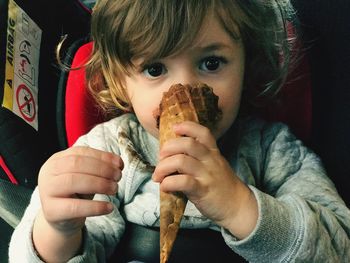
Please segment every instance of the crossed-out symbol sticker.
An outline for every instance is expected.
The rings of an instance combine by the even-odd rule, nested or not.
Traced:
[[[31,122],[35,119],[36,115],[36,110],[34,98],[29,88],[23,84],[22,84],[18,86],[16,93],[16,99],[18,107],[19,110],[22,116],[26,121]]]

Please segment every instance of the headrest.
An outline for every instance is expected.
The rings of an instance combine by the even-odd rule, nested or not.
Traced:
[[[79,137],[89,131],[93,127],[104,120],[103,116],[96,106],[95,102],[87,90],[85,79],[85,69],[83,66],[87,61],[92,51],[93,43],[91,42],[78,46],[82,42],[78,42],[69,49],[67,54],[73,54],[71,65],[72,70],[68,72],[64,72],[61,77],[59,88],[61,91],[58,97],[58,110],[59,114],[58,118],[59,134],[62,148],[71,147]]]
[[[287,124],[295,135],[305,143],[309,143],[311,134],[312,124],[312,85],[308,58],[305,53],[297,63],[296,67],[290,72],[283,86],[272,104],[263,109],[262,116],[265,120],[272,121],[279,121]]]

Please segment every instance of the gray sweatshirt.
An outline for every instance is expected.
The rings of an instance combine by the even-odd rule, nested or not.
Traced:
[[[250,118],[236,123],[226,135],[219,142],[222,152],[238,175],[252,190],[258,202],[259,215],[257,225],[251,234],[243,240],[238,240],[227,231],[203,216],[190,201],[187,205],[181,227],[186,228],[210,228],[216,231],[220,231],[227,246],[250,262],[350,262],[350,211],[339,196],[333,184],[326,175],[319,158],[292,135],[284,124],[268,124],[262,121]],[[126,114],[107,122],[98,125],[87,134],[78,139],[75,145],[86,146],[118,154],[122,157],[125,165],[117,196],[95,195],[95,199],[112,201],[116,208],[110,215],[87,218],[84,233],[82,253],[73,258],[68,262],[104,262],[113,251],[124,232],[125,220],[147,226],[159,226],[159,185],[150,179],[157,161],[159,142],[145,131],[132,114]],[[15,230],[10,243],[9,253],[10,263],[41,262],[33,247],[32,238],[32,229],[34,220],[40,208],[38,189],[36,189],[21,221]],[[119,211],[123,211],[124,219]]]

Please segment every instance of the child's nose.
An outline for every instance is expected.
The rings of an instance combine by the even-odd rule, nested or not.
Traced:
[[[185,84],[189,84],[191,85],[196,84],[201,81],[200,80],[200,79],[197,72],[194,70],[190,68],[183,68],[179,70],[175,80],[173,80],[177,83]]]

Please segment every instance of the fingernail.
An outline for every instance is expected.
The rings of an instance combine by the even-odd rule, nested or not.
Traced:
[[[117,183],[112,183],[110,187],[113,194],[117,192]]]
[[[107,206],[107,210],[111,212],[114,210],[114,207],[112,203],[108,203]]]
[[[114,179],[115,181],[119,181],[121,176],[120,171],[118,170],[116,171],[115,171],[114,175]]]
[[[122,162],[120,158],[113,158],[113,161],[112,161],[114,165],[115,165],[120,168],[122,167]]]

